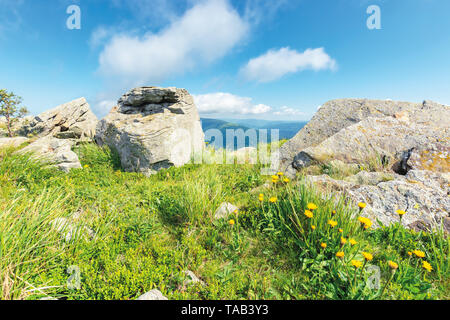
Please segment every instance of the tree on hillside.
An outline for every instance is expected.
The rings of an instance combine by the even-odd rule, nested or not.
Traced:
[[[15,94],[4,89],[0,89],[0,116],[4,116],[6,119],[6,124],[9,136],[11,137],[13,136],[12,129],[13,124],[29,112],[26,107],[19,107],[22,102],[22,98],[15,95]]]

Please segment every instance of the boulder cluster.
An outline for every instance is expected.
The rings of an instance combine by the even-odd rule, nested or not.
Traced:
[[[18,121],[13,129],[18,137],[10,138],[0,138],[0,147],[10,146],[17,147],[26,143],[27,147],[23,148],[18,152],[30,152],[35,156],[46,160],[60,169],[66,171],[75,168],[81,168],[79,158],[72,150],[73,146],[84,141],[95,141],[100,145],[107,145],[118,152],[124,170],[152,174],[161,169],[186,164],[196,155],[201,155],[204,144],[204,137],[198,112],[192,97],[185,89],[149,87],[140,87],[127,92],[119,99],[118,103],[105,118],[99,121],[84,98],[77,99],[40,114],[34,117],[27,117]]]
[[[357,99],[342,99],[331,101],[322,106],[308,124],[293,138],[282,146],[272,157],[272,170],[285,172],[289,176],[294,176],[299,172],[306,173],[306,180],[318,186],[324,191],[333,191],[343,194],[355,203],[363,202],[367,204],[363,214],[386,225],[400,220],[395,210],[405,210],[409,213],[403,217],[403,223],[415,229],[428,230],[441,226],[450,231],[450,141],[450,107],[430,101],[419,103]],[[308,174],[312,167],[333,168],[337,171],[359,173],[347,176],[343,179],[332,178],[329,174],[317,175]]]

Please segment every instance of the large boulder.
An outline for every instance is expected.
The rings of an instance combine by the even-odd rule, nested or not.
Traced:
[[[91,111],[90,107],[85,98],[80,98],[61,105],[51,110],[42,113],[32,119],[28,124],[24,125],[20,132],[23,135],[35,135],[41,137],[51,135],[63,139],[93,138],[98,120],[94,113]]]
[[[378,220],[385,225],[399,222],[399,217],[395,210],[403,210],[407,212],[403,217],[402,222],[407,227],[429,231],[442,225],[446,231],[450,233],[450,227],[448,223],[450,208],[450,174],[420,170],[410,170],[405,176],[393,174],[361,172],[354,176],[346,178],[345,181],[333,179],[327,175],[317,176],[307,176],[306,180],[317,187],[326,195],[332,193],[341,195],[349,199],[356,206],[360,201],[367,204],[362,214],[374,220],[374,227],[379,227]]]
[[[46,136],[35,141],[19,151],[17,152],[24,153],[31,153],[35,158],[50,162],[53,166],[54,165],[61,170],[67,172],[71,169],[78,168],[82,168],[78,156],[71,149],[74,143],[72,140],[68,140],[58,139],[54,137],[50,136]]]
[[[125,171],[139,172],[149,175],[154,173],[161,169],[173,166],[181,166],[189,162],[193,156],[201,156],[204,146],[204,134],[202,130],[199,115],[192,97],[185,89],[149,87],[140,87],[129,91],[120,98],[116,107],[103,119],[98,124],[95,139],[99,145],[107,145],[116,150],[120,157],[122,165]]]
[[[29,139],[24,137],[14,137],[12,138],[0,138],[0,148],[6,148],[10,147],[14,148],[18,147],[23,144],[30,140]]]
[[[449,110],[449,106],[444,106],[430,101],[425,101],[421,103],[400,102],[388,100],[348,99],[331,100],[322,106],[307,125],[303,129],[298,132],[296,136],[283,145],[278,151],[273,153],[272,166],[272,171],[284,171],[287,175],[294,176],[298,169],[304,166],[301,162],[301,152],[308,148],[314,147],[318,145],[342,130],[369,118],[382,118],[391,117],[395,118],[406,126],[413,124],[421,127],[448,128]],[[367,130],[366,135],[370,135],[371,128],[367,126],[363,129]],[[341,141],[341,145],[346,143]],[[340,135],[345,139],[344,135]]]
[[[295,156],[292,166],[298,170],[315,162],[325,163],[333,160],[338,160],[348,163],[386,162],[389,160],[393,163],[398,162],[394,169],[400,173],[405,173],[411,169],[429,169],[432,165],[437,170],[444,172],[450,168],[449,158],[450,142],[447,138],[450,134],[450,125],[436,122],[426,124],[402,121],[392,117],[376,118],[370,117],[358,123],[343,129],[334,135],[315,146],[306,148]],[[412,150],[416,156],[414,161],[410,160]],[[450,120],[450,108],[447,107],[447,115]],[[426,161],[420,159],[428,155]],[[401,162],[406,161],[407,168]]]

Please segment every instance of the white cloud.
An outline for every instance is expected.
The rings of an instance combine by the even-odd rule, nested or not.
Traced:
[[[238,114],[242,115],[247,114],[264,114],[269,112],[273,109],[271,107],[263,104],[254,104],[251,98],[238,96],[228,93],[215,93],[200,95],[193,95],[195,103],[200,113],[205,114]]]
[[[112,37],[101,52],[99,60],[100,64],[99,70],[102,75],[123,80],[128,85],[157,84],[171,76],[180,74],[197,66],[210,63],[222,57],[240,42],[247,34],[249,26],[229,4],[227,0],[206,0],[198,3],[184,13],[180,18],[173,20],[169,26],[158,33],[147,33],[143,37],[127,34],[117,34]]]
[[[273,113],[274,115],[281,116],[304,116],[305,114],[305,113],[300,111],[300,110],[292,108],[287,106],[283,106],[278,110]]]
[[[309,69],[317,71],[322,70],[334,70],[336,67],[336,61],[329,56],[324,50],[324,48],[308,49],[301,53],[288,47],[285,47],[278,50],[273,49],[258,57],[252,59],[241,69],[241,73],[249,80],[252,80],[260,82],[268,82],[280,79],[280,78],[289,73],[294,73]]]

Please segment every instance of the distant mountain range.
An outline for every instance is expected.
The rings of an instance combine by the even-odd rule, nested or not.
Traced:
[[[245,132],[249,129],[257,129],[258,141],[259,141],[259,129],[267,129],[268,142],[271,142],[271,129],[279,129],[279,139],[290,139],[296,135],[298,131],[304,127],[308,122],[294,121],[275,121],[255,119],[221,119],[201,118],[202,127],[204,132],[206,132],[210,129],[216,129],[221,132],[224,140],[226,136],[226,130],[231,129],[236,130],[241,129]],[[210,141],[211,139],[206,136],[205,140],[216,147],[223,147],[223,142],[219,141]],[[246,147],[255,145],[246,140],[245,145]],[[231,147],[233,142],[227,142],[227,147]],[[236,148],[237,141],[233,144]]]

